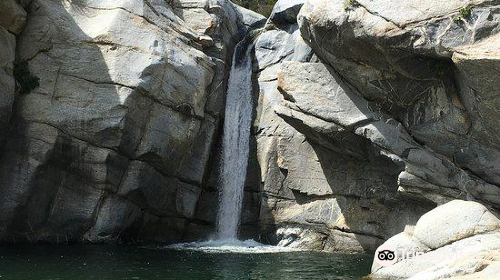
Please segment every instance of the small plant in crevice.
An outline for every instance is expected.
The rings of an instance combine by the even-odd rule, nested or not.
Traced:
[[[351,8],[354,4],[355,0],[344,0],[344,2],[343,6],[344,10],[347,10]]]
[[[461,7],[459,10],[460,15],[465,18],[471,17],[469,16],[471,15],[473,8],[474,10],[474,6],[473,5],[469,5],[465,7]]]
[[[24,94],[28,94],[40,85],[39,83],[40,79],[36,76],[32,75],[29,69],[27,61],[14,61],[14,66],[13,73],[18,86],[19,93]]]
[[[452,66],[444,61],[438,60],[432,65],[434,69],[436,76],[441,77],[443,77],[451,73],[453,73],[453,69]]]
[[[468,19],[471,15],[474,8],[474,6],[469,4],[469,5],[459,8],[458,14],[456,15],[455,16],[453,19],[455,22],[459,21],[463,19]]]
[[[275,4],[278,0],[232,0],[233,3],[261,14],[265,16],[265,17],[269,17]]]

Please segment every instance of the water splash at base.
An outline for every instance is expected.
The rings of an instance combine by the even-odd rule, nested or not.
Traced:
[[[228,253],[251,254],[276,253],[285,252],[301,251],[301,250],[292,248],[280,247],[269,245],[265,245],[250,239],[244,241],[235,239],[227,239],[225,240],[213,240],[197,242],[183,243],[175,244],[164,247],[166,249],[189,251],[195,251],[209,253]]]

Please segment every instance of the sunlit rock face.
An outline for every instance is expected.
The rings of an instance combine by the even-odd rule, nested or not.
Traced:
[[[422,216],[414,227],[392,237],[383,244],[397,250],[397,261],[391,266],[382,266],[375,261],[372,267],[372,278],[377,279],[494,279],[500,270],[500,220],[484,206],[476,202],[455,200],[438,207]],[[420,253],[421,257],[410,257],[416,252]]]
[[[498,83],[490,74],[498,72],[498,48],[494,50],[500,28],[500,19],[497,5],[490,1],[449,1],[440,5],[430,1],[403,1],[397,4],[390,1],[356,1],[353,5],[345,7],[335,1],[315,1],[306,3],[299,16],[300,28],[304,38],[324,61],[363,98],[372,102],[371,108],[387,113],[429,154],[428,159],[411,157],[420,149],[411,149],[407,155],[391,151],[407,162],[406,172],[400,177],[402,190],[411,193],[422,193],[422,181],[429,182],[424,195],[437,202],[441,190],[448,189],[457,192],[452,197],[469,197],[493,205],[499,204],[500,165],[499,161],[498,122],[492,123],[498,116],[498,110],[493,109],[499,101]],[[429,173],[438,170],[430,163],[431,157],[444,157],[438,161],[443,165],[445,177],[442,172]],[[418,167],[408,167],[409,162],[416,164],[415,160],[421,161]],[[392,142],[383,149],[390,150],[396,148]],[[357,127],[359,133],[366,127]],[[422,166],[433,171],[424,171]]]
[[[297,23],[271,18],[266,31],[257,39],[255,70],[258,101],[255,134],[254,177],[262,180],[250,180],[248,190],[260,185],[262,196],[260,218],[262,235],[270,241],[285,246],[349,252],[372,251],[386,239],[415,225],[421,215],[437,206],[457,198],[478,201],[496,210],[500,209],[499,145],[495,130],[497,125],[498,82],[494,73],[499,73],[498,33],[499,29],[498,5],[489,1],[436,3],[432,1],[323,1],[305,1],[297,17]],[[294,11],[294,5],[290,5],[289,13],[279,12],[288,16]]]
[[[0,24],[1,44],[8,51],[0,57],[2,93],[1,114],[7,116],[14,92],[14,83],[11,75],[15,43],[14,34],[18,34],[17,59],[28,62],[31,73],[40,79],[40,85],[30,93],[17,96],[14,113],[0,159],[0,238],[6,242],[41,241],[61,242],[76,241],[107,242],[121,239],[175,241],[182,240],[190,223],[195,220],[195,212],[205,184],[204,180],[223,106],[227,75],[234,45],[253,23],[263,20],[261,16],[237,7],[227,1],[173,1],[170,5],[165,1],[105,1],[83,0],[74,1],[36,0],[26,6],[28,21],[21,33],[22,15],[12,19],[3,16]],[[8,117],[2,117],[2,128],[8,123]]]

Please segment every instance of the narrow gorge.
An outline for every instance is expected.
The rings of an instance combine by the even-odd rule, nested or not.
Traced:
[[[224,0],[1,0],[0,9],[0,243],[5,244],[118,244],[189,244],[217,240],[254,240],[240,245],[287,252],[322,252],[312,263],[337,257],[352,261],[337,265],[363,264],[372,279],[496,279],[500,273],[500,9],[499,0],[452,0],[444,2],[425,0],[278,0],[268,18]],[[398,257],[389,267],[376,261],[382,246],[415,255],[420,253],[429,259]],[[433,260],[432,255],[454,253],[468,256],[458,260]],[[284,279],[322,279],[318,275]],[[227,276],[194,279],[237,279]]]

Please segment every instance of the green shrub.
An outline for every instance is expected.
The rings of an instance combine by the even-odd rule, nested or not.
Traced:
[[[474,5],[469,5],[465,7],[461,7],[459,10],[460,15],[464,18],[466,18],[470,17],[471,14],[474,7],[472,6]]]
[[[458,14],[454,16],[453,20],[455,21],[459,21],[463,19],[466,19],[470,17],[474,8],[474,6],[472,5],[467,5],[467,6],[459,8],[459,12]]]
[[[344,10],[347,10],[354,5],[354,0],[344,0],[344,6],[343,4]]]
[[[233,0],[232,2],[238,5],[248,9],[252,10],[265,16],[265,17],[269,17],[271,13],[275,3],[278,1],[276,0]]]
[[[32,75],[28,67],[28,61],[14,61],[14,69],[13,73],[16,81],[18,85],[18,89],[21,94],[28,94],[32,91],[39,86],[40,79],[36,76]]]

